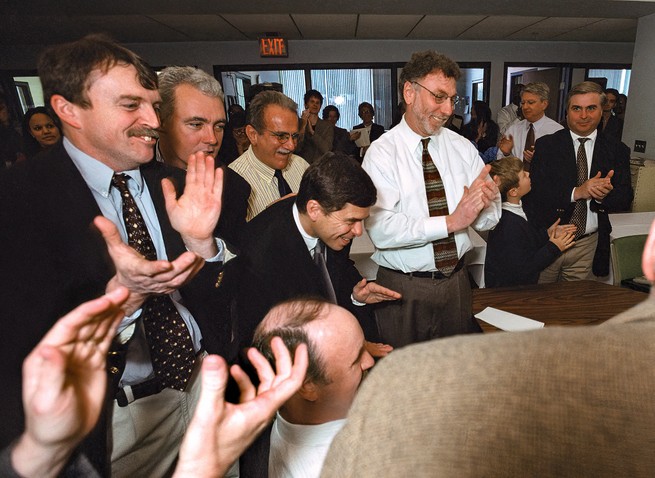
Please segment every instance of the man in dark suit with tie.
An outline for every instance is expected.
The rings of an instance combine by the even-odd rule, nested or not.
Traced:
[[[400,294],[363,279],[348,256],[346,249],[354,238],[362,234],[362,221],[368,217],[370,207],[376,201],[376,190],[367,173],[351,158],[340,154],[328,153],[309,167],[302,179],[297,196],[288,198],[273,204],[250,222],[247,227],[241,260],[241,285],[237,305],[240,326],[239,339],[243,346],[249,345],[255,328],[272,306],[282,301],[300,296],[317,295],[359,314],[362,305],[400,298]],[[316,262],[324,262],[329,277],[325,276],[324,267]]]
[[[527,215],[540,227],[547,227],[560,217],[562,224],[575,224],[577,229],[575,246],[562,254],[555,262],[541,273],[539,283],[563,280],[582,280],[590,278],[592,273],[597,276],[606,276],[609,272],[609,236],[612,228],[607,213],[628,210],[633,197],[629,165],[629,149],[625,144],[596,131],[606,98],[600,86],[592,82],[584,82],[574,86],[567,96],[567,128],[537,140],[531,171],[532,191],[526,197]]]
[[[123,357],[108,367],[116,382],[109,387],[108,416],[100,420],[100,431],[114,413],[112,475],[164,475],[173,465],[179,444],[197,399],[203,323],[218,319],[203,304],[219,277],[224,244],[212,236],[221,210],[221,170],[215,171],[212,158],[200,153],[189,159],[186,180],[182,171],[152,160],[159,122],[156,110],[159,103],[156,74],[140,57],[103,36],[90,36],[72,43],[52,47],[43,54],[38,65],[46,100],[61,121],[65,140],[57,147],[0,177],[0,220],[3,224],[0,236],[1,290],[3,342],[1,349],[9,354],[4,366],[6,392],[2,409],[3,437],[18,436],[20,429],[20,362],[52,324],[67,311],[118,286],[126,286],[130,292],[112,357]],[[99,432],[85,452],[98,468],[108,474],[105,433]],[[163,342],[169,334],[179,332],[179,346],[169,348]],[[158,352],[178,354],[185,348],[180,362],[166,361]],[[172,180],[184,194],[178,197]],[[118,413],[122,424],[116,427]]]

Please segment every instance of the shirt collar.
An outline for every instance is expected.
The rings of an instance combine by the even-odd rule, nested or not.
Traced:
[[[571,130],[569,130],[574,143],[580,138],[588,138],[592,144],[595,142],[597,135],[597,129],[595,129],[587,136],[581,136],[575,133]]]
[[[292,207],[292,212],[295,224],[303,239],[305,243],[308,250],[311,251],[314,249],[318,241],[318,238],[309,235],[304,229],[300,221],[299,211],[295,202]]]
[[[411,129],[405,120],[404,114],[398,126],[401,139],[411,151],[417,151],[422,152],[423,148],[421,140],[426,137],[418,134]],[[437,133],[428,137],[431,139],[430,144],[433,144],[436,140],[443,132],[446,126],[442,126]],[[417,160],[420,161],[422,157],[414,155]]]
[[[251,164],[256,173],[265,181],[269,183],[272,183],[275,174],[275,170],[257,158],[251,145],[248,149],[246,153],[248,155]],[[286,168],[281,171],[286,171],[290,166],[293,159],[293,154],[291,154]]]
[[[64,137],[63,142],[64,147],[76,167],[79,171],[88,186],[99,194],[104,197],[108,197],[111,189],[111,181],[114,174],[113,170],[103,163],[83,152],[73,145],[68,138]],[[134,195],[140,195],[143,189],[143,180],[139,168],[121,172],[130,176],[134,181],[130,189]]]

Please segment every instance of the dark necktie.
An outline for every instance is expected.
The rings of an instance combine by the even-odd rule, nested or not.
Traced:
[[[327,297],[331,302],[335,304],[337,303],[336,296],[329,273],[327,268],[325,244],[319,239],[314,249],[314,256],[313,258],[316,265],[319,269]]]
[[[578,227],[577,228],[575,239],[577,240],[585,234],[587,214],[587,203],[586,199],[581,199],[576,201],[570,222]],[[579,186],[588,180],[588,170],[586,150],[584,144],[590,138],[578,138],[580,144],[577,151],[576,165],[577,169],[577,179],[576,186]]]
[[[169,295],[152,295],[143,303],[141,316],[143,320],[147,341],[149,345],[152,364],[156,375],[161,379],[163,388],[171,388],[183,391],[192,373],[195,360],[195,354],[192,341],[187,327],[174,305]],[[114,174],[111,184],[121,192],[123,217],[128,236],[128,244],[148,260],[157,260],[156,250],[144,220],[130,191],[127,183],[129,176],[122,174]]]
[[[425,138],[421,140],[423,146],[422,157],[422,161],[426,193],[427,197],[429,213],[430,217],[444,216],[449,214],[446,196],[443,183],[440,174],[431,157],[428,150],[428,145],[431,138]],[[436,268],[446,276],[450,276],[457,265],[458,261],[458,254],[454,236],[451,232],[446,238],[437,240],[432,242],[434,253]]]
[[[281,197],[283,197],[292,192],[291,188],[283,176],[281,169],[275,169],[275,173],[274,175],[277,180],[278,189]]]
[[[532,151],[534,147],[535,141],[535,135],[533,123],[530,123],[528,131],[525,142],[524,151]],[[529,172],[530,168],[530,161],[524,161],[524,170]]]

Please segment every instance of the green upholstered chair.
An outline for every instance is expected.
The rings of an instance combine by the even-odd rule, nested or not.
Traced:
[[[635,278],[644,274],[641,265],[641,260],[647,236],[647,234],[639,235],[627,236],[614,239],[611,243],[611,257],[613,273],[613,281],[614,285],[620,285],[622,280]]]

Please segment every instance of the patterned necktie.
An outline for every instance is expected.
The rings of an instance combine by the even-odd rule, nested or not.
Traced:
[[[281,169],[275,169],[274,175],[277,180],[278,189],[281,197],[283,197],[292,192],[291,188],[283,176]]]
[[[183,391],[192,373],[195,360],[195,354],[192,341],[187,327],[174,305],[169,295],[152,295],[143,303],[141,315],[149,346],[153,368],[157,376],[161,379],[163,387]],[[127,183],[129,176],[122,174],[114,174],[111,184],[119,190],[122,198],[122,207],[123,217],[128,236],[128,244],[148,260],[156,260],[158,256],[145,222],[129,189]]]
[[[533,123],[530,123],[528,131],[525,142],[524,151],[529,151],[533,150],[535,142],[535,135]],[[530,168],[530,161],[524,161],[524,170],[529,172]]]
[[[319,269],[325,290],[330,301],[335,304],[337,303],[336,296],[327,267],[325,253],[326,255],[325,244],[319,239],[314,249],[314,262]]]
[[[426,193],[427,197],[429,213],[430,217],[441,216],[448,215],[449,212],[443,183],[440,174],[431,157],[428,150],[428,145],[431,138],[425,138],[421,140],[423,146],[422,161]],[[433,246],[436,268],[447,277],[451,275],[459,260],[454,236],[451,232],[446,238],[433,241]]]
[[[570,222],[578,227],[575,236],[576,240],[585,234],[587,215],[587,199],[581,199],[576,201]],[[579,186],[588,180],[588,170],[587,157],[585,147],[585,142],[589,140],[589,138],[578,138],[580,144],[577,151],[576,165],[577,169],[577,179],[576,186]]]

